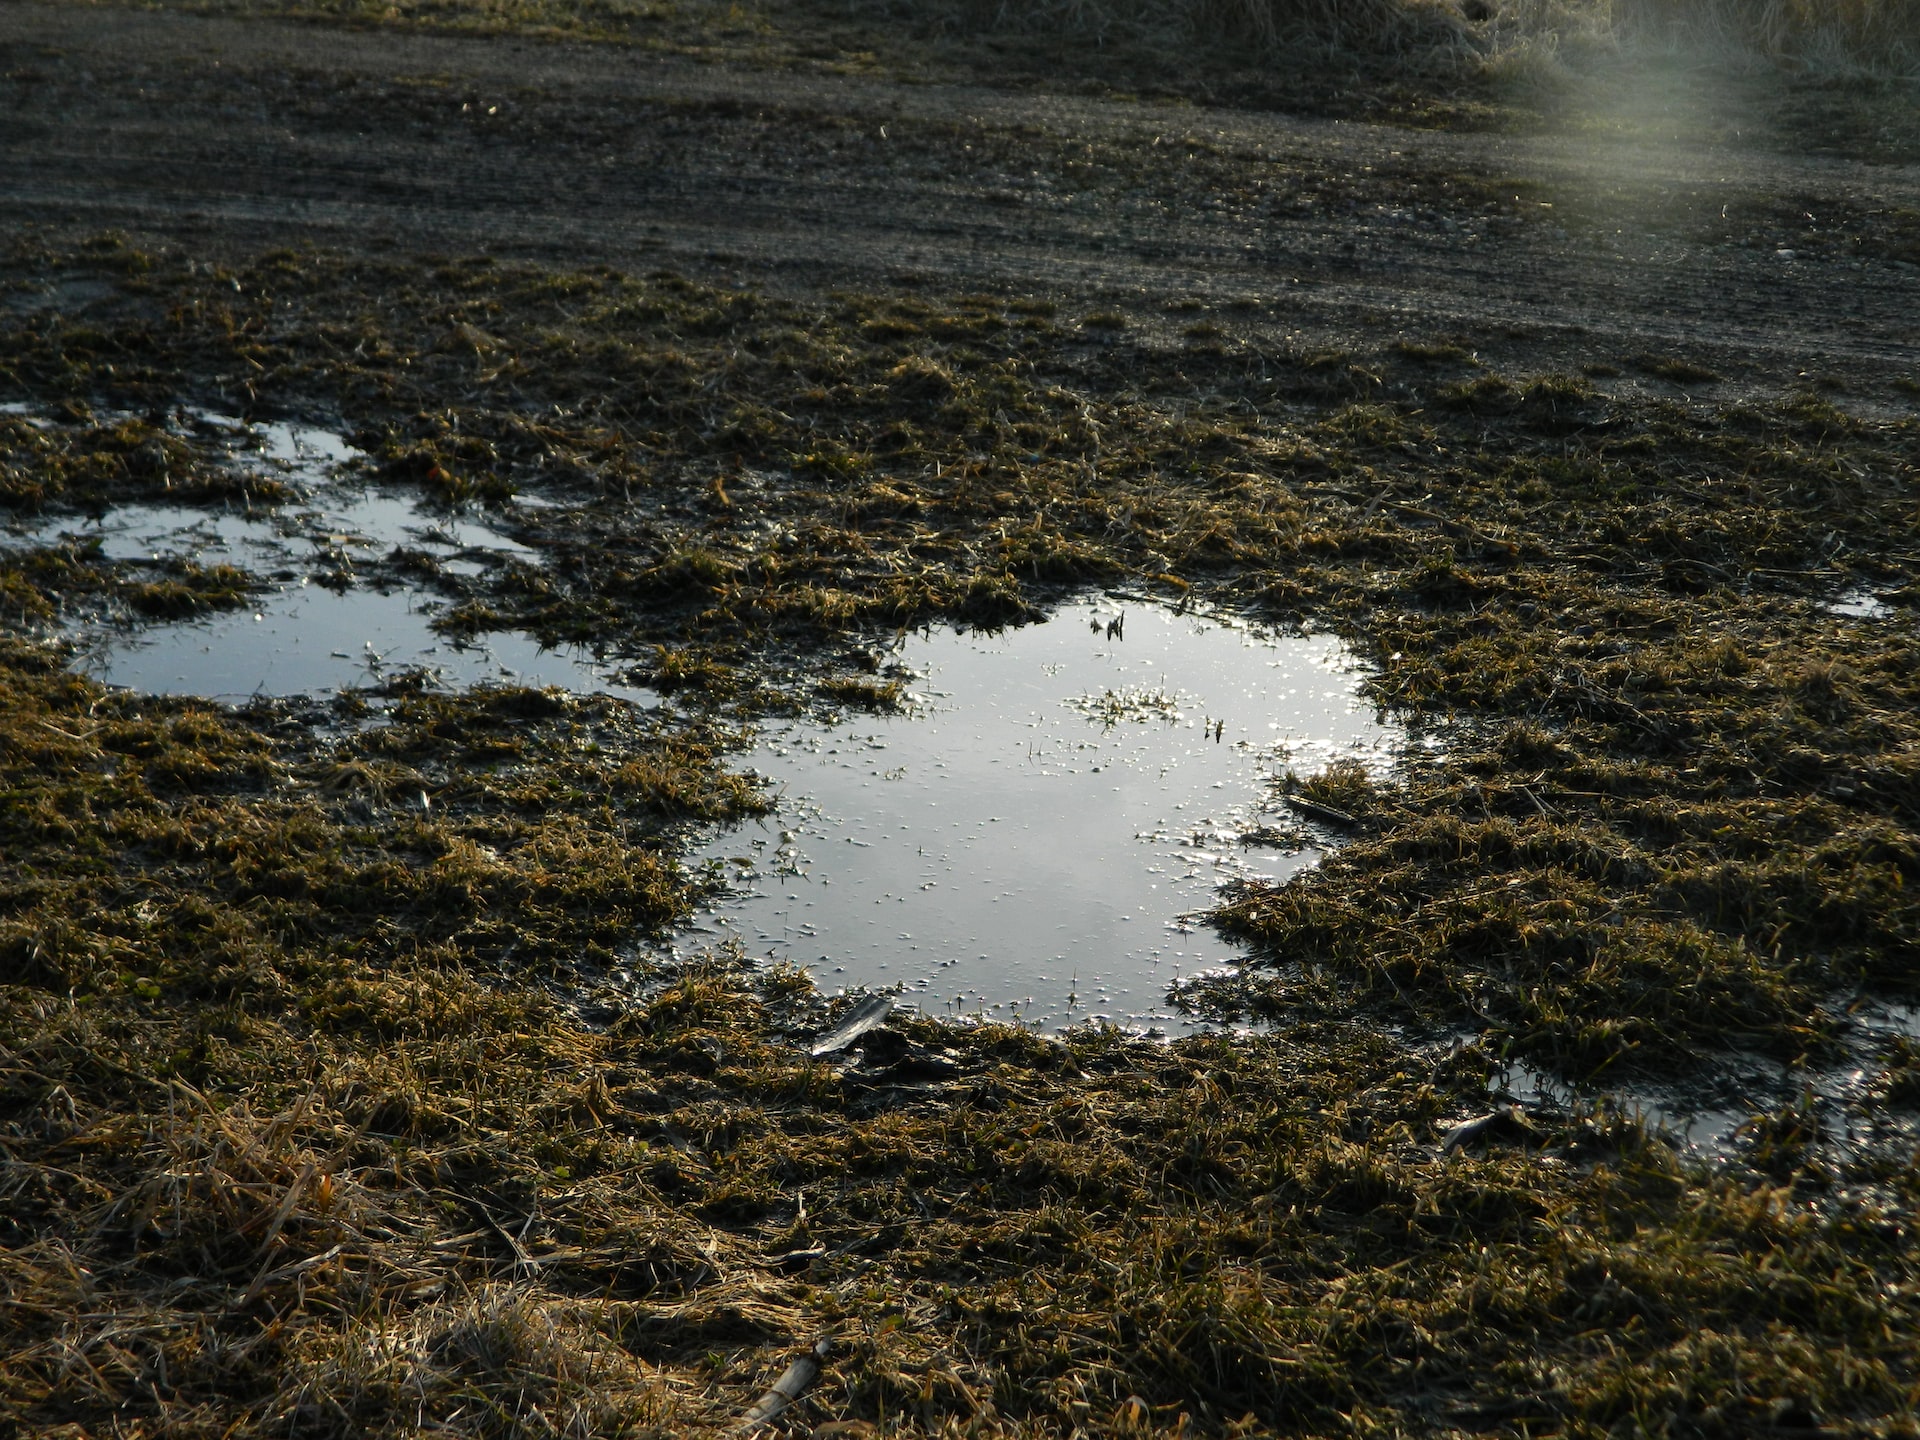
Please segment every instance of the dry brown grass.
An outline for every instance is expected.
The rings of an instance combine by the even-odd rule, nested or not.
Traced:
[[[1154,349],[1138,317],[1111,342],[992,296],[783,300],[668,277],[279,254],[212,276],[160,255],[117,309],[0,330],[0,364],[35,399],[160,406],[253,366],[258,406],[344,414],[385,459],[541,493],[544,560],[461,592],[467,622],[602,637],[678,687],[680,718],[518,690],[396,694],[389,719],[340,735],[286,713],[103,693],[40,645],[0,642],[0,1334],[0,1416],[29,1431],[204,1436],[718,1434],[823,1332],[842,1344],[801,1418],[858,1420],[881,1434],[1011,1436],[1491,1432],[1907,1435],[1920,1321],[1913,1150],[1834,1154],[1812,1136],[1818,1105],[1785,1106],[1746,1127],[1743,1166],[1692,1169],[1616,1111],[1556,1112],[1449,1150],[1452,1127],[1485,1108],[1498,1050],[1574,1075],[1699,1074],[1729,1037],[1784,1059],[1833,1052],[1832,994],[1911,995],[1920,938],[1920,692],[1904,631],[1828,613],[1819,599],[1863,583],[1910,607],[1920,558],[1920,430],[1909,412],[1863,417],[1808,393],[1687,405],[1493,368],[1433,342],[1346,356]],[[1066,585],[1115,578],[1337,626],[1376,660],[1375,697],[1452,740],[1391,778],[1338,769],[1302,780],[1298,797],[1354,821],[1336,858],[1227,912],[1261,960],[1212,999],[1271,1017],[1273,1035],[1171,1044],[899,1021],[856,1062],[808,1056],[824,1015],[805,978],[720,956],[637,989],[594,988],[699,895],[672,860],[679,827],[747,813],[757,797],[722,765],[730,728],[759,705],[886,700],[872,646],[904,621],[1027,616]],[[111,433],[78,427],[54,446],[7,439],[27,480],[80,464],[112,494]],[[476,376],[440,339],[469,315],[526,365]],[[1479,1044],[1422,1049],[1356,1017],[1479,1031]],[[96,275],[105,248],[15,256],[31,274]],[[1912,1055],[1893,1050],[1872,1083],[1887,1108],[1912,1103]]]
[[[1603,11],[1615,33],[1625,45],[1663,45],[1698,55],[1756,59],[1819,72],[1874,70],[1911,74],[1920,69],[1920,4],[1912,0],[1679,0],[1609,0]]]

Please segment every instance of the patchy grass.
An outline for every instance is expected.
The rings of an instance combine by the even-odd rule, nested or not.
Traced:
[[[1078,321],[992,295],[784,299],[667,276],[277,253],[206,270],[109,240],[89,250],[14,249],[7,274],[139,281],[120,304],[0,326],[0,367],[15,390],[70,418],[198,400],[341,418],[374,455],[375,484],[442,487],[447,504],[505,506],[541,562],[436,578],[454,631],[510,626],[607,645],[682,703],[670,715],[510,688],[452,697],[402,685],[349,728],[306,706],[220,707],[103,692],[24,635],[49,613],[0,610],[0,857],[0,1119],[10,1160],[0,1292],[16,1342],[0,1366],[0,1402],[20,1425],[195,1434],[683,1434],[722,1429],[822,1334],[839,1346],[806,1414],[907,1434],[1414,1432],[1444,1427],[1593,1436],[1623,1427],[1731,1435],[1786,1424],[1895,1435],[1915,1385],[1914,1173],[1906,1158],[1825,1147],[1808,1106],[1754,1120],[1734,1164],[1708,1173],[1606,1109],[1445,1137],[1486,1107],[1496,1059],[1524,1056],[1568,1078],[1710,1075],[1729,1042],[1787,1061],[1833,1052],[1832,999],[1912,993],[1920,698],[1901,631],[1821,607],[1863,581],[1902,604],[1914,585],[1916,425],[1784,385],[1707,402],[1608,397],[1581,378],[1472,369],[1430,341],[1336,355],[1156,342],[1140,322],[1090,340]],[[815,696],[844,707],[897,701],[877,651],[906,623],[1016,623],[1087,583],[1117,583],[1337,628],[1373,662],[1372,696],[1448,742],[1384,777],[1349,768],[1296,778],[1298,798],[1350,822],[1347,847],[1288,885],[1240,892],[1218,918],[1254,948],[1246,971],[1193,990],[1194,1005],[1268,1020],[1265,1036],[1146,1042],[895,1021],[850,1061],[809,1060],[802,1042],[831,1017],[804,977],[726,956],[662,972],[639,951],[702,896],[674,859],[685,828],[751,814],[763,799],[723,768],[740,720]],[[60,514],[153,494],[109,426],[73,418],[10,434],[8,505]],[[5,594],[38,596],[46,552],[0,551]],[[1883,1104],[1911,1104],[1912,1055],[1874,1059]],[[1478,1037],[1453,1051],[1393,1038],[1385,1025]],[[201,474],[189,443],[167,473]]]
[[[80,538],[21,550],[0,564],[0,611],[24,627],[53,621],[79,607],[125,617],[172,619],[239,606],[260,583],[257,577],[229,564],[205,565],[183,557],[150,563],[111,562],[103,558],[98,538]]]
[[[476,578],[426,577],[453,601],[439,624],[455,633],[514,626],[553,642],[611,643],[661,688],[738,705],[783,704],[773,671],[807,649],[939,618],[997,625],[1033,616],[1061,586],[1123,580],[1167,592],[1194,583],[1279,619],[1330,618],[1381,665],[1370,685],[1379,702],[1452,730],[1455,747],[1368,802],[1373,828],[1334,863],[1283,892],[1240,900],[1221,921],[1266,952],[1341,976],[1341,995],[1257,986],[1256,1013],[1298,1003],[1339,1013],[1357,993],[1439,1024],[1474,1024],[1574,1076],[1641,1062],[1668,1070],[1731,1038],[1792,1060],[1824,1045],[1819,1003],[1853,986],[1901,992],[1912,983],[1914,814],[1906,784],[1916,698],[1899,636],[1822,611],[1818,599],[1864,581],[1885,592],[1911,583],[1913,423],[1860,419],[1809,391],[1712,406],[1604,397],[1580,377],[1436,374],[1426,351],[1282,356],[1224,344],[1211,356],[1117,337],[1097,345],[995,298],[839,298],[820,307],[686,281],[450,264],[431,270],[281,255],[250,271],[200,280],[176,271],[171,324],[110,335],[111,372],[55,320],[12,331],[0,356],[20,384],[63,403],[159,404],[192,375],[229,373],[237,336],[258,369],[253,394],[342,409],[394,484],[457,469],[477,497],[537,487],[553,504],[514,517],[547,560]],[[481,381],[439,338],[483,315],[499,350]],[[842,676],[818,683],[839,704],[889,706],[894,682]],[[252,311],[275,313],[280,339],[260,343]],[[1509,875],[1490,909],[1484,876]]]
[[[291,498],[285,483],[211,457],[188,438],[168,429],[160,415],[100,417],[82,400],[70,397],[52,409],[49,424],[14,415],[0,415],[0,507],[30,514],[51,505],[87,512],[136,500],[190,504],[222,503],[274,505]],[[82,327],[71,327],[58,343],[75,343],[88,357],[99,357],[99,347],[113,342]]]
[[[897,1022],[851,1068],[807,1059],[794,1037],[821,1020],[804,980],[715,957],[650,992],[593,992],[574,957],[611,962],[684,903],[659,827],[751,803],[711,776],[692,737],[647,732],[624,707],[505,690],[413,708],[350,740],[309,733],[264,706],[244,714],[105,693],[62,672],[56,655],[13,644],[0,653],[9,876],[1,1109],[10,1161],[0,1288],[14,1342],[0,1371],[0,1402],[25,1427],[118,1425],[171,1434],[687,1434],[725,1429],[795,1351],[830,1334],[836,1355],[806,1410],[903,1433],[1268,1433],[1443,1414],[1450,1422],[1593,1433],[1656,1403],[1711,1433],[1737,1433],[1788,1412],[1832,1419],[1893,1413],[1911,1380],[1913,1255],[1902,1238],[1906,1179],[1830,1218],[1731,1180],[1688,1176],[1636,1127],[1606,1114],[1571,1119],[1525,1146],[1448,1153],[1439,1138],[1485,1094],[1486,1058],[1474,1051],[1435,1064],[1354,1026],[1307,1025],[1266,1039],[1187,1041],[1171,1050],[1094,1031],[1059,1045],[1013,1029]],[[1790,1118],[1772,1121],[1761,1160],[1788,1178],[1800,1172]],[[542,982],[558,972],[583,988],[576,1008]]]

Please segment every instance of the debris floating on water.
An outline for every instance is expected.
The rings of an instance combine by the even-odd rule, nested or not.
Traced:
[[[1287,805],[1302,814],[1325,823],[1344,828],[1355,828],[1359,822],[1355,817],[1343,811],[1297,796],[1289,795],[1284,798]]]
[[[1538,1139],[1538,1132],[1517,1105],[1509,1105],[1455,1126],[1445,1137],[1442,1146],[1443,1153],[1450,1153],[1483,1141],[1529,1142]]]

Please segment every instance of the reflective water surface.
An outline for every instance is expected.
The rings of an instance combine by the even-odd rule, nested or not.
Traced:
[[[1290,766],[1304,775],[1346,756],[1383,768],[1401,737],[1355,695],[1360,676],[1333,638],[1277,634],[1137,603],[1090,598],[1063,606],[1048,622],[990,634],[936,630],[904,640],[895,659],[915,675],[907,714],[777,728],[766,736],[749,762],[783,797],[771,822],[718,836],[704,856],[733,879],[734,896],[707,915],[690,940],[701,944],[736,935],[752,952],[809,965],[827,990],[850,984],[899,988],[923,1009],[1021,1019],[1051,1028],[1091,1019],[1170,1029],[1186,1024],[1164,1002],[1172,981],[1233,961],[1236,949],[1189,917],[1214,905],[1220,885],[1244,878],[1281,878],[1317,860],[1315,850],[1248,849],[1240,839],[1272,807],[1271,780]]]
[[[176,622],[127,628],[68,617],[84,648],[79,668],[108,683],[150,693],[190,694],[231,700],[260,695],[325,694],[420,669],[448,687],[498,681],[652,699],[651,692],[618,684],[589,654],[549,651],[524,634],[490,634],[467,644],[451,641],[431,628],[446,603],[421,589],[369,582],[354,570],[403,546],[446,574],[476,575],[508,562],[538,563],[535,552],[480,519],[429,507],[422,497],[371,485],[342,468],[358,454],[343,437],[324,429],[283,422],[251,425],[205,412],[189,413],[200,435],[226,436],[236,461],[291,482],[305,499],[289,504],[243,508],[148,504],[121,506],[92,521],[67,516],[16,524],[4,538],[9,543],[47,544],[66,538],[98,542],[105,558],[121,561],[181,559],[239,566],[267,584],[243,609]]]
[[[1883,597],[1866,587],[1854,587],[1828,602],[1825,608],[1831,613],[1851,618],[1877,620],[1889,618],[1893,609]]]

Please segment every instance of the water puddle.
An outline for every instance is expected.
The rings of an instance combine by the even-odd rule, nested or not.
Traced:
[[[1653,1085],[1582,1089],[1522,1061],[1511,1061],[1495,1072],[1491,1086],[1494,1100],[1517,1103],[1527,1110],[1563,1114],[1604,1100],[1626,1115],[1643,1120],[1649,1131],[1663,1133],[1679,1148],[1706,1157],[1723,1158],[1732,1152],[1739,1126],[1766,1108],[1778,1089],[1778,1073],[1766,1074],[1755,1065],[1742,1062],[1689,1093]]]
[[[306,582],[277,588],[248,610],[91,638],[78,668],[106,683],[145,693],[191,695],[230,700],[254,696],[321,695],[356,686],[374,686],[403,673],[421,673],[438,687],[457,688],[489,683],[562,688],[585,693],[602,692],[641,702],[653,699],[651,692],[617,683],[587,652],[546,650],[524,634],[489,634],[468,642],[454,642],[430,629],[440,607],[407,591],[332,590]]]
[[[1857,619],[1880,620],[1888,618],[1892,612],[1892,607],[1882,596],[1867,588],[1861,587],[1848,590],[1825,604],[1824,608],[1831,614]]]
[[[176,559],[237,566],[269,584],[244,609],[178,622],[127,627],[104,615],[66,617],[82,647],[78,668],[103,682],[147,693],[188,694],[221,699],[327,693],[415,672],[448,687],[494,682],[610,693],[633,700],[652,700],[652,692],[619,684],[589,653],[547,650],[523,634],[492,634],[470,643],[452,642],[431,628],[444,603],[414,587],[355,575],[403,548],[439,575],[474,578],[510,562],[537,563],[537,552],[485,522],[428,508],[409,495],[369,485],[350,468],[359,454],[344,437],[324,429],[285,422],[251,424],[203,411],[182,411],[181,418],[197,437],[223,445],[231,461],[264,470],[294,486],[303,499],[274,507],[228,508],[158,504],[118,506],[97,519],[41,518],[0,533],[0,545],[45,545],[68,539],[98,544],[104,559],[161,563]],[[31,414],[25,407],[7,406],[6,413]]]
[[[767,733],[749,762],[783,797],[773,822],[718,837],[702,857],[736,887],[684,942],[690,947],[736,936],[753,953],[807,965],[822,985],[893,988],[930,1013],[982,1014],[1055,1028],[1089,1020],[1168,1030],[1192,1028],[1165,1000],[1173,982],[1235,962],[1241,953],[1192,918],[1213,906],[1224,882],[1282,879],[1317,860],[1318,851],[1247,850],[1240,837],[1271,814],[1271,780],[1291,767],[1303,775],[1345,757],[1382,769],[1403,737],[1355,695],[1359,676],[1342,646],[1329,636],[1284,636],[1151,606],[1090,598],[1063,606],[1048,622],[992,634],[938,630],[906,639],[892,658],[916,677],[908,714],[791,726]]]
[[[1890,1041],[1920,1039],[1920,1006],[1861,1001],[1833,1011],[1845,1056],[1836,1063],[1788,1068],[1752,1054],[1719,1054],[1707,1073],[1681,1085],[1646,1082],[1621,1086],[1575,1087],[1523,1061],[1510,1061],[1495,1072],[1490,1085],[1493,1099],[1560,1114],[1603,1099],[1699,1158],[1716,1162],[1736,1156],[1752,1143],[1748,1133],[1765,1115],[1796,1105],[1808,1111],[1825,1143],[1846,1150],[1889,1138],[1908,1145],[1914,1137],[1913,1115],[1888,1110],[1875,1090]]]

